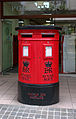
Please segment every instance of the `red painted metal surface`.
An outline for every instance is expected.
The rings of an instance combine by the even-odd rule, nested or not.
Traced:
[[[54,29],[50,30],[52,29],[46,30],[47,29],[38,30],[34,29],[28,30],[24,29],[26,30],[19,30],[18,34],[19,46],[19,78],[18,78],[20,82],[26,83],[29,84],[50,84],[57,83],[59,80],[59,75],[58,77],[59,71],[59,31]],[[46,53],[45,50],[46,46],[51,46],[52,48],[52,56],[50,57],[46,57],[45,54]],[[23,56],[23,46],[28,46],[28,56]],[[46,37],[42,37],[42,33],[49,34],[49,33],[54,34],[54,37],[49,37],[51,36]],[[27,33],[25,34],[32,33],[32,37],[28,37],[24,34]]]

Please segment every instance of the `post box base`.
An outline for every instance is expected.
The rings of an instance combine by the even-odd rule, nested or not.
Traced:
[[[59,102],[59,82],[54,84],[37,84],[39,85],[35,84],[37,85],[33,84],[27,84],[19,82],[18,83],[18,101],[25,104],[36,105],[42,105],[40,106],[45,105],[49,105],[54,104],[58,102]]]

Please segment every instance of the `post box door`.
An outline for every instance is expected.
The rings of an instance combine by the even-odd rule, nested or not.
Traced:
[[[20,52],[21,50],[19,57],[20,55],[20,61],[19,59],[20,64],[19,67],[20,65],[19,70],[20,68],[20,74],[19,72],[20,76],[19,74],[19,80],[22,82],[26,83],[30,83],[31,79],[31,43],[25,43],[23,40],[21,44],[20,43],[21,48],[20,46]]]
[[[53,41],[49,40],[47,41],[37,41],[35,45],[36,45],[36,62],[35,60],[36,64],[35,71],[34,71],[36,74],[36,78],[37,82],[35,83],[42,84],[48,84],[57,83],[58,81],[58,75],[59,71],[58,67],[59,69],[58,64],[59,60],[58,59],[59,45],[58,41],[54,41],[53,39]]]
[[[54,79],[53,81],[53,67],[52,69],[53,65],[53,51],[54,53],[53,49],[53,45],[50,40],[48,45],[47,41],[37,41],[36,47],[37,53],[36,52],[37,57],[36,55],[37,59],[36,62],[37,60],[36,65],[36,71],[35,69],[36,73],[37,82],[40,84],[48,84],[53,83]]]
[[[55,78],[56,76],[56,71],[57,67],[55,67],[54,60],[54,56],[56,60],[57,57],[55,52],[59,50],[54,51],[55,46],[58,50],[58,45],[57,41],[55,44],[54,41],[49,41],[51,40],[47,41],[41,41],[37,40],[37,41],[32,42],[32,46],[31,48],[32,54],[31,52],[32,56],[31,60],[32,66],[32,70],[31,68],[32,73],[32,77],[31,81],[32,80],[34,84],[49,84],[57,82],[57,79]]]
[[[55,41],[50,41],[49,39],[49,43],[46,41],[40,41],[42,40],[38,41],[39,40],[35,41],[29,41],[29,44],[28,42],[26,43],[23,41],[21,48],[22,49],[21,58],[21,65],[20,63],[21,69],[20,67],[21,73],[20,72],[21,79],[19,79],[23,82],[33,84],[46,84],[58,82],[56,81],[59,79],[55,78],[59,76],[57,76],[58,74],[58,57],[57,59],[58,55],[57,57],[58,53],[58,41],[57,42]],[[55,50],[56,48],[57,50]]]

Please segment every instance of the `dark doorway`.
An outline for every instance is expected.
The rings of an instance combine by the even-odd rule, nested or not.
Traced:
[[[13,37],[13,65],[14,67],[18,65],[18,37],[19,36],[15,35]]]

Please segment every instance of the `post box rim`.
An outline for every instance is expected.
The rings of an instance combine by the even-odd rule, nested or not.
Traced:
[[[62,28],[61,27],[48,25],[47,26],[43,25],[28,25],[24,26],[16,27],[15,30],[21,30],[30,29],[28,30],[33,29],[38,29],[36,30],[41,29],[46,29],[50,30],[48,29],[53,30],[62,30]]]

